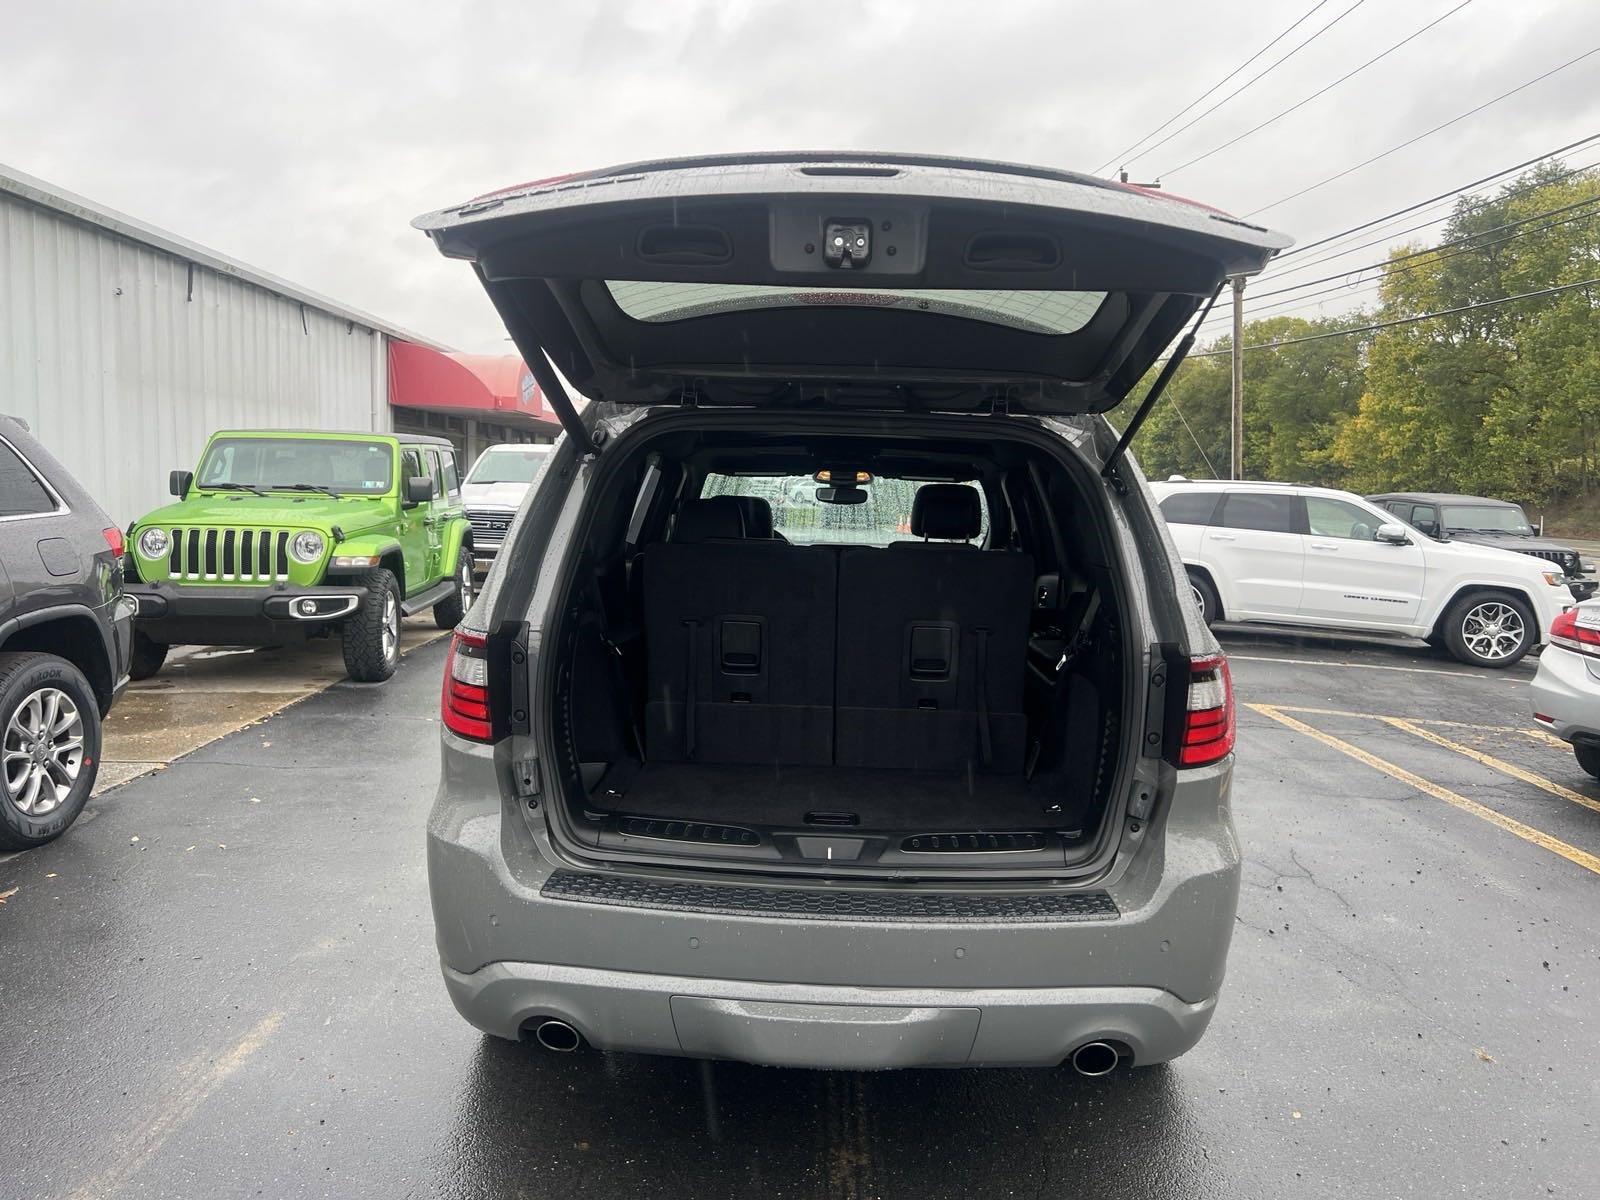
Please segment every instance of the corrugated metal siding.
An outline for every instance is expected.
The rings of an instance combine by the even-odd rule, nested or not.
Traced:
[[[276,427],[368,430],[388,427],[385,335],[235,278],[6,195],[0,195],[0,410],[22,417],[122,525],[165,501],[168,470],[193,465],[209,433],[220,427]]]

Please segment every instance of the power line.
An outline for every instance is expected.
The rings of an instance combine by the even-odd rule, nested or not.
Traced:
[[[1357,0],[1327,24],[1249,80],[1204,111],[1160,140],[1146,147],[1126,160],[1124,165],[1131,163],[1164,145],[1245,91],[1336,25],[1362,5],[1366,0]]]
[[[1164,122],[1154,130],[1140,138],[1124,150],[1096,168],[1094,173],[1098,174],[1149,139],[1160,133],[1175,121],[1179,119],[1269,50],[1326,4],[1330,0],[1319,0],[1315,5],[1264,46]]]
[[[1599,45],[1495,97],[1395,146],[1309,186],[1244,215],[1246,217],[1253,217],[1312,192],[1383,159],[1488,108],[1600,52]]]
[[[1346,246],[1282,270],[1272,271],[1273,278],[1312,268],[1327,262],[1335,261],[1359,250],[1382,244],[1454,218],[1456,214],[1452,211],[1402,230],[1393,231],[1371,241]],[[1546,179],[1503,192],[1497,199],[1503,201],[1548,187],[1600,165],[1600,160],[1586,165],[1568,170]]]
[[[1474,245],[1462,244],[1482,235],[1524,223],[1515,221],[1442,246],[1460,246],[1452,253],[1444,254],[1429,262],[1412,262],[1410,266],[1403,266],[1386,271],[1380,278],[1351,286],[1332,288],[1268,305],[1266,309],[1254,309],[1255,320],[1267,316],[1281,316],[1305,306],[1302,302],[1343,290],[1348,294],[1380,286],[1394,275],[1403,274],[1466,254],[1494,249],[1512,240],[1569,224],[1595,219],[1600,213],[1591,211],[1509,235],[1496,241]],[[1419,259],[1437,252],[1440,247],[1435,247],[1381,263],[1355,269],[1340,276],[1331,276],[1271,292],[1257,294],[1257,299],[1292,292],[1314,284],[1345,278],[1359,271],[1381,266],[1387,268],[1392,264],[1410,259]],[[1600,203],[1600,195],[1581,202],[1527,218],[1531,220],[1576,208]]]
[[[1562,293],[1580,288],[1600,285],[1600,277],[1565,285],[1561,285],[1512,296],[1465,305],[1429,313],[1273,342],[1242,346],[1243,351],[1271,349],[1354,334],[1369,332],[1451,316],[1508,303]],[[1190,358],[1214,357],[1232,354],[1231,348],[1189,354]]]
[[[1553,222],[1494,242],[1474,246],[1468,244],[1488,235],[1525,225],[1531,222],[1600,203],[1600,195],[1480,231],[1431,247],[1356,267],[1331,275],[1256,294],[1255,299],[1262,299],[1341,279],[1362,271],[1380,268],[1392,268],[1397,264],[1432,255],[1439,255],[1434,261],[1446,261],[1461,254],[1492,248],[1518,237],[1525,236],[1569,223],[1571,221]],[[1455,253],[1440,255],[1440,251],[1458,248]],[[1576,219],[1586,219],[1596,214],[1590,213]]]
[[[1470,4],[1473,0],[1463,0],[1458,5],[1411,34],[1322,88],[1250,129],[1170,170],[1158,174],[1158,178],[1165,179],[1238,143],[1320,97],[1406,45]]]
[[[1430,206],[1499,178],[1600,139],[1600,133],[1595,133],[1571,143],[1434,196],[1344,230],[1305,244],[1296,246],[1280,255],[1278,261],[1304,253],[1312,249]]]
[[[1201,443],[1186,418],[1177,404],[1175,397],[1169,397],[1169,401],[1206,465],[1213,479],[1221,479]]]

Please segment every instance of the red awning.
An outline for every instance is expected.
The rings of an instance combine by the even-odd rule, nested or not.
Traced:
[[[559,421],[520,357],[446,353],[405,341],[389,341],[389,401],[392,406],[489,419],[520,425],[532,423],[549,426],[551,432],[559,431]]]

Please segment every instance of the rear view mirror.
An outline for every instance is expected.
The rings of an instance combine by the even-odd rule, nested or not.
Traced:
[[[1379,525],[1375,533],[1375,540],[1389,544],[1402,545],[1409,544],[1410,540],[1403,525],[1396,522],[1386,522]]]
[[[869,493],[864,489],[852,486],[825,486],[816,489],[816,498],[820,503],[840,505],[856,505],[865,503]]]
[[[406,478],[404,483],[403,496],[405,502],[409,507],[432,500],[434,496],[434,482],[431,476],[413,476]]]
[[[193,482],[193,472],[186,470],[175,470],[170,471],[169,480],[169,490],[170,494],[180,499],[185,498]]]

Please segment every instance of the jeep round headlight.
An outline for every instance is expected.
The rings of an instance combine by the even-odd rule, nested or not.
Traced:
[[[166,531],[157,527],[151,527],[143,531],[138,538],[138,547],[141,554],[147,559],[158,559],[166,555],[170,546],[170,540]]]
[[[313,563],[321,557],[325,549],[325,540],[321,534],[314,531],[302,531],[293,537],[290,547],[291,553],[296,560],[302,563]]]

